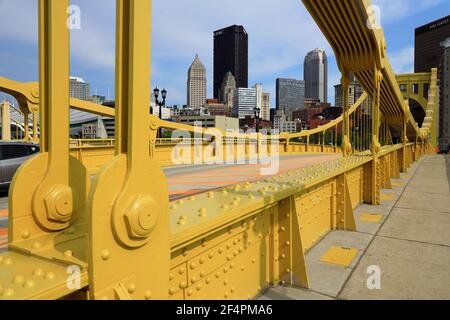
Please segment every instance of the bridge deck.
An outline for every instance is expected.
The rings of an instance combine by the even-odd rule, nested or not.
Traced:
[[[254,181],[266,178],[271,176],[262,175],[262,169],[267,169],[278,160],[274,158],[265,160],[260,164],[222,165],[208,165],[170,167],[163,169],[169,181],[169,193],[171,201],[231,185],[249,181]],[[335,154],[302,154],[298,155],[288,155],[280,156],[276,171],[273,175],[281,174],[292,170],[296,170],[328,161],[340,158],[342,156]],[[0,194],[0,252],[4,251],[7,247],[8,205],[8,195],[6,191]]]
[[[249,164],[248,161],[244,164],[234,165],[212,165],[171,167],[164,170],[168,178],[170,199],[173,200],[236,184],[249,181],[255,181],[284,173],[289,171],[296,170],[320,163],[340,158],[342,156],[335,154],[301,154],[297,155],[283,155],[278,158],[271,158],[263,159],[257,164]],[[263,169],[267,170],[274,167],[273,174],[263,175]]]
[[[335,231],[330,233],[307,254],[307,267],[311,291],[294,288],[279,287],[267,290],[259,299],[450,299],[450,232],[450,156],[426,156],[412,166],[407,174],[402,174],[400,179],[393,179],[393,190],[382,190],[383,198],[382,205],[378,206],[361,205],[355,212],[357,222],[358,232]],[[321,261],[332,246],[358,249],[355,258],[346,266]],[[381,273],[381,289],[368,289],[367,282],[369,277],[368,270],[369,266],[378,266]],[[380,222],[370,222],[366,220],[376,220],[376,216],[367,213],[380,214]]]

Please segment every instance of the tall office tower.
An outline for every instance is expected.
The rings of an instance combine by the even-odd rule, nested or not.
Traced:
[[[237,88],[236,91],[234,102],[232,116],[240,119],[244,119],[248,116],[254,118],[254,109],[257,104],[257,88]]]
[[[270,121],[270,93],[264,92],[262,93],[261,110],[261,119],[265,120],[266,121]]]
[[[232,73],[231,72],[227,72],[222,82],[221,88],[220,90],[219,101],[224,104],[229,108],[231,109],[233,106],[234,100],[234,96],[236,89],[236,82],[234,77]]]
[[[444,49],[441,45],[441,43],[450,37],[450,16],[448,16],[420,27],[415,30],[415,73],[430,72],[432,68],[437,68],[440,64]]]
[[[278,78],[276,81],[276,106],[278,110],[283,110],[285,115],[291,119],[293,111],[300,109],[304,107],[305,91],[305,81],[301,80],[289,79]]]
[[[219,92],[223,79],[227,72],[230,72],[234,75],[236,83],[236,87],[241,88],[248,88],[248,35],[243,26],[234,25],[227,28],[219,30],[214,32],[214,98],[219,100]]]
[[[444,50],[441,61],[440,68],[440,99],[439,132],[439,144],[440,150],[449,151],[450,149],[450,37],[440,44],[443,46]]]
[[[304,69],[305,91],[305,98],[319,99],[322,103],[327,103],[328,95],[328,63],[327,56],[324,50],[316,49],[307,54],[304,61]]]
[[[189,107],[196,109],[200,109],[206,103],[207,89],[206,68],[202,63],[197,54],[188,71],[187,92],[187,103]]]
[[[70,77],[70,96],[77,99],[82,100],[89,100],[90,96],[90,84],[85,82],[84,79],[77,77]]]

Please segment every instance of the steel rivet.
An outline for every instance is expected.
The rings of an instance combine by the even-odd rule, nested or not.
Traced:
[[[32,279],[27,280],[24,284],[24,287],[29,288],[31,288],[35,286],[36,284],[36,282]]]
[[[110,258],[110,252],[107,250],[103,250],[101,253],[101,258],[106,261],[107,260]]]
[[[24,239],[28,239],[30,236],[30,232],[26,230],[24,230],[21,235],[22,238]]]
[[[39,249],[41,246],[42,245],[38,242],[36,242],[32,244],[32,248],[35,249]]]
[[[42,269],[36,269],[33,271],[33,275],[36,276],[42,276],[44,272],[43,271]]]
[[[63,255],[67,258],[69,258],[73,256],[73,252],[70,250],[66,250]]]
[[[25,278],[23,276],[19,275],[18,275],[14,277],[13,283],[18,284],[23,284],[21,283],[25,282]]]
[[[50,280],[54,279],[55,278],[55,274],[52,272],[50,272],[46,274],[45,279]]]
[[[128,291],[130,294],[135,292],[136,290],[136,285],[134,284],[130,284],[128,287]]]
[[[206,216],[206,208],[202,208],[200,209],[199,210],[199,217],[201,217],[201,218]]]

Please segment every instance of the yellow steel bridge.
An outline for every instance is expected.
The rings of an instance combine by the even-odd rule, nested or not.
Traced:
[[[239,134],[231,138],[221,132],[202,129],[199,145],[193,140],[184,140],[185,148],[178,149],[181,141],[174,139],[157,139],[158,129],[182,130],[192,133],[200,129],[163,121],[148,113],[150,78],[151,0],[117,0],[116,65],[116,108],[112,109],[87,102],[69,98],[69,32],[66,26],[68,0],[39,0],[39,83],[21,83],[0,77],[0,90],[16,98],[25,117],[25,139],[40,141],[41,153],[21,166],[14,179],[9,193],[9,215],[8,252],[0,254],[0,299],[50,299],[73,298],[96,299],[239,299],[255,298],[266,286],[281,284],[309,287],[305,254],[329,230],[357,230],[353,210],[362,204],[380,205],[382,188],[391,188],[391,178],[397,178],[422,156],[436,152],[437,69],[420,75],[420,80],[429,84],[428,98],[419,100],[426,116],[421,127],[416,122],[405,99],[414,98],[399,90],[401,83],[418,82],[414,75],[397,77],[392,70],[387,53],[383,30],[374,25],[368,26],[371,19],[370,1],[302,0],[304,4],[334,49],[342,76],[344,111],[340,118],[314,130],[272,136]],[[169,202],[168,183],[161,166],[174,165],[174,159],[187,153],[194,158],[200,152],[202,164],[221,154],[231,154],[232,158],[287,156],[310,153],[335,155],[333,160],[298,170],[292,169],[277,175],[230,185]],[[115,118],[116,140],[69,140],[69,108]],[[348,106],[349,73],[354,74],[366,91],[354,106]],[[79,286],[68,286],[68,270],[78,270]],[[215,151],[204,152],[205,137],[215,136]],[[362,110],[361,106],[368,97],[372,102],[369,112]],[[34,119],[32,133],[29,137],[28,119],[31,115]],[[8,127],[7,119],[2,119],[3,128]],[[232,139],[232,152],[226,145]]]

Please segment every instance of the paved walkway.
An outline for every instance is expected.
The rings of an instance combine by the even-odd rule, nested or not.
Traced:
[[[402,174],[400,179],[393,179],[393,190],[382,190],[383,200],[380,206],[361,205],[355,212],[358,232],[335,231],[330,233],[309,252],[306,258],[311,290],[284,287],[270,288],[259,299],[292,299],[296,300],[327,299],[450,299],[450,156],[426,156],[412,166],[407,174]],[[358,249],[358,253],[348,267],[325,263],[320,261],[323,256],[333,246],[339,246]],[[374,280],[372,271],[377,269],[380,271],[380,289],[368,289],[368,279]],[[382,221],[376,222],[362,221],[368,213],[379,214]],[[372,285],[377,284],[377,281],[369,281]]]

